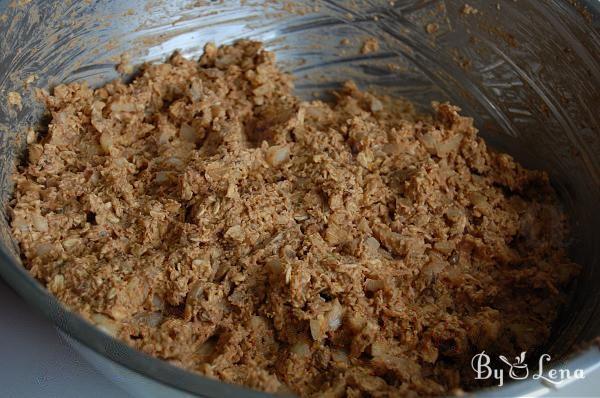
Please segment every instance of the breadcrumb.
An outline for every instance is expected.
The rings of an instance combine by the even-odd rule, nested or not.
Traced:
[[[129,74],[133,72],[133,67],[131,64],[131,58],[129,54],[128,53],[124,53],[120,56],[120,60],[116,67],[116,69],[119,73],[124,74]]]
[[[479,10],[465,3],[461,10],[461,13],[464,15],[474,15],[479,13]],[[498,8],[499,10],[499,4],[497,4]]]
[[[24,84],[26,88],[27,87],[35,82],[38,78],[37,74],[31,74],[24,80]]]
[[[7,97],[7,101],[8,105],[16,108],[20,110],[21,110],[23,106],[22,103],[22,98],[19,92],[10,91],[12,92],[8,92]]]
[[[426,30],[428,34],[432,34],[436,33],[439,29],[439,28],[438,24],[434,23],[430,23],[426,25]]]
[[[380,47],[379,42],[374,38],[369,38],[364,41],[362,46],[361,49],[361,54],[367,54],[379,51]]]

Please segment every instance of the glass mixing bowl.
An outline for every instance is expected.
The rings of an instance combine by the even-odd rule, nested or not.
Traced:
[[[460,106],[465,114],[474,116],[483,137],[496,149],[510,153],[526,167],[547,170],[570,219],[572,235],[570,245],[572,259],[584,266],[582,273],[554,328],[553,338],[544,351],[556,359],[572,358],[562,367],[590,369],[600,366],[600,353],[597,347],[584,345],[600,334],[600,236],[595,229],[600,225],[600,1],[530,0],[506,1],[468,0],[477,13],[464,12],[465,1],[437,0],[304,1],[290,2],[262,1],[134,0],[130,1],[106,0],[67,1],[29,0],[0,0],[0,195],[5,204],[11,197],[12,185],[10,175],[24,151],[26,129],[31,125],[43,128],[43,110],[34,98],[34,87],[48,88],[60,83],[85,80],[95,87],[118,76],[114,66],[125,51],[135,63],[163,60],[176,49],[188,56],[199,56],[204,42],[228,43],[243,37],[263,41],[268,49],[275,52],[282,67],[296,77],[296,92],[302,97],[323,96],[350,78],[362,87],[390,95],[406,97],[425,111],[432,100],[448,100]],[[114,340],[61,306],[20,264],[18,249],[11,237],[5,207],[0,218],[0,275],[29,303],[53,320],[65,338],[96,366],[129,391],[140,396],[260,396],[264,394],[200,377],[138,352]],[[555,387],[531,380],[481,392],[486,395],[541,395]],[[360,54],[360,46],[367,37],[377,38],[381,48],[376,53]],[[24,99],[22,110],[8,105],[6,98],[9,91],[19,91]]]

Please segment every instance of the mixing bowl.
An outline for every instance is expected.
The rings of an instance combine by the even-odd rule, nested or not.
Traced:
[[[275,52],[282,68],[296,76],[296,93],[304,98],[321,97],[350,78],[363,88],[409,99],[425,111],[432,100],[448,100],[460,106],[465,114],[474,116],[482,135],[493,148],[509,153],[526,167],[547,170],[571,223],[570,254],[584,268],[556,323],[550,344],[542,350],[552,356],[556,367],[589,371],[600,366],[600,353],[595,345],[586,344],[600,334],[600,239],[596,229],[600,222],[600,45],[599,25],[600,1],[532,0],[505,1],[469,0],[469,8],[464,1],[438,0],[303,1],[295,2],[257,1],[139,0],[125,1],[111,0],[61,1],[35,0],[0,0],[0,197],[5,204],[11,197],[14,165],[22,160],[27,127],[44,128],[43,108],[35,100],[35,87],[48,88],[60,83],[87,80],[93,87],[118,77],[115,66],[125,51],[135,63],[161,61],[177,49],[187,56],[199,56],[205,42],[228,43],[244,37],[264,41],[266,48]],[[10,235],[9,220],[3,205],[0,220],[0,275],[31,305],[53,320],[64,337],[98,368],[136,396],[264,396],[259,393],[192,374],[138,352],[113,339],[62,307],[21,265],[18,248]],[[569,378],[556,386],[542,379],[530,380],[480,392],[484,395],[542,395],[573,380]],[[377,52],[362,54],[359,49],[366,38],[375,38],[381,46]],[[23,108],[9,105],[6,99],[11,90],[22,94]]]

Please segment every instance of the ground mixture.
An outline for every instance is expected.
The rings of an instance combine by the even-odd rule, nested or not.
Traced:
[[[332,397],[440,395],[474,386],[470,358],[480,351],[509,355],[544,344],[566,287],[578,270],[564,254],[565,222],[545,173],[525,170],[508,155],[489,151],[468,117],[460,116],[458,108],[449,104],[433,104],[433,116],[418,115],[409,103],[362,92],[350,82],[337,92],[332,103],[296,99],[290,77],[275,67],[274,56],[255,42],[243,41],[219,48],[209,43],[199,62],[175,54],[164,64],[145,65],[133,83],[113,82],[95,90],[78,83],[56,86],[52,95],[42,94],[52,117],[47,134],[29,134],[27,160],[15,175],[16,187],[11,211],[13,232],[20,245],[26,268],[69,308],[134,347],[183,368],[222,380],[266,391]]]

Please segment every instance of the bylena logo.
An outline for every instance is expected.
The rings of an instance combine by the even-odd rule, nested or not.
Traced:
[[[551,360],[550,354],[544,354],[539,358],[537,370],[531,374],[531,379],[544,381],[551,384],[556,385],[568,379],[585,379],[584,370],[578,369],[572,371],[568,369],[552,369],[547,372],[544,371],[544,364]],[[472,358],[471,365],[476,375],[474,379],[481,380],[485,380],[492,379],[497,381],[499,386],[503,386],[505,381],[505,369],[501,369],[492,368],[490,356],[483,351]],[[508,366],[508,378],[515,380],[523,380],[530,377],[530,370],[526,361],[526,351],[523,351],[519,356],[515,357],[514,361],[511,361],[502,355],[497,356],[499,360]]]

